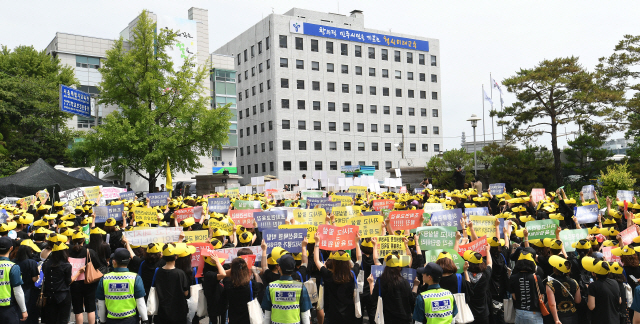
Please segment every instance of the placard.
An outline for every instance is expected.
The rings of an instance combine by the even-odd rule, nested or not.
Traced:
[[[250,270],[254,267],[256,258],[258,256],[254,255],[243,255],[238,257],[244,259],[247,264],[248,269]]]
[[[491,195],[494,196],[502,194],[506,192],[505,183],[493,183],[495,184],[490,184],[489,187]]]
[[[423,206],[423,210],[426,212],[431,213],[438,211],[446,210],[445,209],[442,203],[425,203]]]
[[[108,200],[112,200],[121,198],[120,193],[126,192],[127,188],[109,187],[103,187],[102,190],[103,199]]]
[[[620,264],[622,264],[620,256],[616,256],[611,253],[611,250],[615,248],[617,248],[613,246],[610,246],[606,247],[602,247],[601,251],[605,260],[608,262],[617,262]]]
[[[548,219],[544,220],[530,221],[525,224],[528,231],[528,236],[529,240],[536,239],[555,238],[555,230],[559,225],[559,221],[554,219]]]
[[[273,193],[272,195],[274,200],[292,200],[296,199],[296,192],[290,191],[284,191],[286,192]]]
[[[224,262],[229,260],[229,255],[222,251],[227,249],[214,250],[210,243],[204,243],[200,242],[198,243],[189,243],[186,245],[191,245],[196,247],[196,252],[191,255],[191,267],[197,267],[197,272],[195,277],[199,278],[203,277],[204,259],[205,256],[210,257],[215,254],[217,255],[221,264],[224,264]]]
[[[415,269],[404,267],[401,270],[401,275],[404,279],[408,281],[411,288],[413,288],[413,282],[418,273]],[[371,274],[374,280],[374,284],[384,271],[385,267],[384,265],[371,265]],[[368,286],[368,281],[365,284],[365,289],[369,289]]]
[[[361,212],[362,216],[381,216],[381,212],[375,211],[370,211],[366,212]]]
[[[39,200],[41,204],[43,204],[48,200],[50,196],[47,190],[45,188],[44,190],[38,191],[36,194],[36,196]]]
[[[339,207],[343,206],[341,202],[327,202],[320,204],[318,207],[325,210],[326,214],[330,214],[333,212],[333,208]],[[346,206],[344,207],[348,207],[350,206]]]
[[[472,250],[476,252],[481,254],[484,258],[486,255],[487,238],[486,235],[481,237],[476,240],[464,245],[459,245],[458,252],[459,256],[463,256],[465,251],[468,250]]]
[[[229,209],[230,203],[230,199],[228,198],[209,198],[208,201],[208,212],[210,213],[217,212],[215,213],[227,214]]]
[[[151,207],[162,206],[167,205],[167,198],[169,198],[169,192],[159,192],[157,193],[147,193],[145,197],[149,199],[149,206]]]
[[[582,187],[581,191],[585,200],[594,199],[595,199],[594,192],[594,186],[592,185],[586,185]]]
[[[305,191],[301,191],[301,197],[302,199],[313,198],[320,198],[324,197],[326,193],[325,191],[317,190],[303,190]]]
[[[455,227],[451,226],[428,226],[424,227],[419,227],[416,231],[419,236],[419,242],[420,249],[425,251],[435,249],[453,249],[455,245],[456,235],[457,231]]]
[[[400,230],[405,230],[414,229],[422,225],[420,219],[423,213],[423,210],[407,210],[403,211],[391,211],[389,215],[389,226],[393,231]]]
[[[102,186],[93,186],[91,187],[83,187],[84,194],[86,195],[86,199],[95,203],[98,205],[105,205],[105,201],[104,197],[101,197],[100,196],[100,191],[101,193]]]
[[[197,206],[193,207],[190,207],[177,210],[174,213],[174,219],[175,217],[177,224],[181,223],[179,222],[186,219],[192,217],[197,221],[201,219],[202,218],[203,206]]]
[[[475,208],[465,208],[465,212],[464,212],[466,216],[476,215],[481,216],[490,216],[489,211],[487,207],[479,207]]]
[[[452,257],[453,261],[457,268],[457,273],[463,273],[463,271],[465,260],[457,253],[459,252],[452,249],[438,249],[432,250],[425,251],[425,263],[433,262],[435,263],[440,253],[444,252],[448,252]]]
[[[298,203],[300,208],[305,209],[307,209],[307,201],[305,200],[285,200],[285,207],[291,207],[293,203],[297,202]]]
[[[378,244],[380,245],[379,250],[379,256],[384,257],[388,254],[397,251],[401,255],[405,255],[406,248],[403,240],[404,236],[392,235],[388,235],[386,236],[380,236],[376,239],[378,239]]]
[[[146,224],[158,224],[158,217],[157,212],[154,208],[134,207],[133,209],[134,217],[136,218],[134,218],[136,222],[143,222]],[[137,245],[139,244],[135,244],[133,245]]]
[[[125,200],[131,200],[136,198],[136,195],[134,191],[126,191],[124,192],[120,192],[119,195],[120,199]]]
[[[479,216],[473,215],[468,218],[472,222],[475,233],[479,237],[485,235],[491,238],[495,237],[495,216]],[[499,238],[503,236],[504,218],[500,218],[499,233],[498,232]],[[468,228],[467,231],[470,236],[470,231]]]
[[[213,218],[210,218],[208,223],[210,228],[216,228],[228,233],[225,235],[229,235],[235,231],[235,227],[233,223],[228,222],[227,219],[223,220],[224,221],[219,221]]]
[[[117,221],[123,221],[122,214],[124,209],[124,205],[112,205],[110,206],[95,206],[92,208],[95,214],[95,223],[105,223],[108,218],[113,218]]]
[[[462,210],[458,208],[453,209],[440,211],[436,211],[431,213],[431,222],[433,226],[455,226],[459,230],[463,230],[460,224],[460,220],[462,217]]]
[[[321,225],[326,223],[326,214],[325,210],[320,208],[314,209],[297,209],[293,211],[295,221],[300,224],[305,224],[317,226]]]
[[[275,247],[280,247],[291,253],[302,253],[302,242],[307,235],[307,228],[298,228],[296,229],[267,229],[262,232],[263,238],[268,246],[267,253],[271,253],[271,250]]]
[[[71,210],[75,207],[82,205],[84,202],[84,192],[81,187],[59,192],[59,197],[60,201],[65,203],[64,206],[72,208]],[[35,200],[35,196],[34,197]]]
[[[383,209],[393,209],[395,204],[395,201],[390,199],[384,199],[382,200],[373,200],[372,203],[372,209],[375,211],[379,211]]]
[[[68,260],[72,267],[72,271],[71,276],[72,278],[77,274],[80,269],[86,266],[86,258],[76,258],[68,257]],[[79,274],[75,280],[76,281],[82,281],[86,278],[84,272],[80,274]]]
[[[259,230],[270,229],[277,229],[277,227],[284,224],[287,218],[287,212],[283,210],[272,210],[268,211],[261,211],[253,213],[253,217],[258,225]]]
[[[351,225],[358,226],[361,239],[362,238],[368,238],[382,235],[382,229],[384,220],[382,216],[378,215],[372,216],[357,216],[349,219],[349,224]]]
[[[533,188],[531,192],[531,199],[532,199],[534,204],[537,205],[538,202],[544,200],[546,196],[544,188]]]
[[[353,200],[351,197],[347,196],[336,195],[332,195],[331,197],[331,201],[337,202],[341,202],[341,206],[349,206],[353,205]]]
[[[336,226],[343,226],[348,225],[348,220],[353,217],[360,215],[360,206],[347,206],[345,207],[332,207],[332,213],[334,217]]]
[[[621,246],[630,245],[628,244],[632,243],[634,238],[638,236],[637,230],[639,226],[634,224],[633,226],[628,228],[623,231],[620,232],[622,244]]]
[[[225,195],[230,198],[237,198],[239,195],[239,189],[228,189],[226,190],[225,191]]]
[[[289,225],[285,224],[279,226],[278,229],[306,229],[307,231],[307,237],[308,243],[315,243],[315,233],[317,232],[318,226],[314,225],[304,224],[299,224]]]
[[[625,201],[632,202],[633,200],[634,195],[634,191],[626,190],[618,190],[617,193],[617,198],[621,201]]]
[[[313,209],[316,205],[328,202],[330,202],[330,198],[327,197],[319,198],[308,197],[306,200],[307,200],[307,204],[309,209]]]
[[[358,226],[350,225],[343,226],[341,227],[329,225],[320,225],[318,228],[318,242],[316,242],[316,246],[323,250],[335,251],[340,250],[350,250],[355,248],[358,241],[356,236],[359,230]]]
[[[232,219],[236,226],[242,226],[246,228],[253,228],[254,226],[253,221],[254,223],[254,216],[253,216],[255,212],[261,212],[261,209],[252,209],[250,210],[231,210],[229,213],[230,218]]]
[[[182,233],[182,228],[176,227],[156,227],[150,229],[130,231],[123,232],[123,234],[127,239],[130,245],[143,246],[147,245],[150,243],[167,243],[178,242],[179,238]]]
[[[334,193],[333,196],[347,196],[351,198],[352,200],[355,199],[356,195],[356,193],[346,192],[337,192],[339,193]]]
[[[597,222],[598,214],[599,212],[597,204],[591,204],[593,205],[579,206],[574,207],[574,214],[577,219],[579,224],[593,223]]]
[[[259,201],[238,200],[237,200],[233,202],[234,208],[234,209],[238,210],[255,209],[261,209],[261,205]]]
[[[361,195],[361,196],[365,197],[367,193],[367,187],[365,186],[351,186],[347,189],[349,193],[353,193],[357,195]]]
[[[196,231],[185,231],[183,232],[185,237],[184,239],[189,242],[209,242],[209,234],[207,230],[198,230]]]
[[[586,239],[588,235],[588,229],[574,229],[572,230],[563,230],[559,233],[559,237],[563,244],[564,248],[566,252],[572,252],[576,249],[571,245],[576,242],[582,239]]]

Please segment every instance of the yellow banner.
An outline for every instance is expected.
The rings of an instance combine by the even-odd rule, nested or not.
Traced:
[[[348,192],[350,193],[354,193],[362,195],[363,198],[366,198],[367,188],[366,186],[351,186],[348,188]]]
[[[143,222],[146,224],[158,224],[158,219],[157,214],[158,214],[156,210],[152,208],[136,207],[134,207],[133,210],[136,222]]]
[[[332,202],[341,202],[341,206],[349,206],[353,205],[353,201],[351,197],[349,196],[341,196],[333,195],[330,197]]]
[[[378,236],[378,244],[380,244],[379,252],[379,256],[384,258],[386,255],[395,251],[398,251],[399,254],[404,255],[406,249],[403,240],[403,236],[391,235],[386,236]]]
[[[357,216],[361,214],[361,206],[347,206],[343,207],[332,207],[332,213],[335,217],[335,226],[342,226],[349,225],[348,220],[353,217]]]
[[[349,225],[355,225],[359,227],[359,233],[361,238],[365,238],[377,236],[381,236],[382,232],[383,222],[384,220],[382,216],[357,216],[349,219]]]
[[[279,225],[278,228],[281,229],[293,229],[306,228],[307,230],[307,235],[308,243],[315,243],[315,241],[314,237],[316,232],[317,232],[318,226],[314,225],[303,224],[289,225],[285,225],[287,224],[283,225]]]
[[[293,210],[293,213],[295,221],[300,224],[304,224],[318,226],[325,223],[326,217],[326,211],[321,208],[316,209],[297,209]]]
[[[230,198],[237,198],[239,195],[239,189],[227,189],[226,191],[225,189],[225,194]]]
[[[185,239],[186,240],[192,243],[199,242],[208,242],[208,238],[209,238],[207,230],[200,230],[196,231],[184,231]]]
[[[209,219],[209,227],[212,228],[217,228],[223,231],[223,232],[227,232],[226,235],[230,235],[229,234],[234,232],[235,230],[235,225],[226,219],[224,221],[220,221],[216,220],[213,217]]]
[[[474,230],[477,236],[477,237],[481,237],[487,234],[487,238],[495,237],[495,216],[486,216],[470,215],[469,218],[473,225]],[[470,235],[469,229],[467,229],[468,234]]]
[[[97,201],[99,194],[100,190],[100,186],[95,186],[93,187],[87,187],[83,188],[88,200],[98,203],[100,202],[98,201]]]

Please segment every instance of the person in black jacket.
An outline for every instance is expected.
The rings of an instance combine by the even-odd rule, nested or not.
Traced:
[[[456,189],[460,190],[464,189],[465,176],[461,166],[459,164],[454,171],[453,177],[455,184]]]
[[[42,313],[43,322],[49,324],[64,324],[68,323],[69,317],[69,311],[71,308],[71,299],[70,288],[72,272],[72,267],[68,260],[67,251],[68,247],[64,242],[56,241],[52,250],[47,259],[43,264],[42,269],[44,276],[43,287],[44,291],[43,295],[48,299]],[[63,237],[61,234],[55,237]],[[67,241],[65,236],[64,241]]]

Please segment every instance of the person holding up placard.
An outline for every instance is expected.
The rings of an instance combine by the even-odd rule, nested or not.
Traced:
[[[384,259],[386,265],[381,276],[375,282],[371,274],[367,279],[370,286],[370,290],[371,300],[377,303],[378,297],[382,297],[384,318],[385,324],[408,324],[412,323],[412,308],[414,304],[414,299],[411,288],[408,281],[402,277],[401,272],[403,265],[408,265],[410,262],[404,262],[403,257],[395,253],[389,253]],[[376,251],[374,246],[374,253]]]
[[[488,302],[487,298],[492,274],[492,259],[490,251],[491,246],[487,243],[486,248],[486,260],[482,258],[482,254],[469,250],[465,252],[463,257],[469,264],[468,272],[470,281],[473,286],[473,295],[469,301],[469,306],[475,319],[473,323],[489,323],[489,318],[490,312],[488,306]]]
[[[83,273],[85,269],[83,267],[79,272],[72,275],[74,280],[70,286],[72,310],[75,315],[76,324],[82,324],[83,320],[83,312],[86,312],[89,323],[95,323],[96,297],[96,290],[98,283],[96,282],[90,284],[85,282]],[[96,252],[85,246],[85,241],[88,236],[80,231],[72,236],[72,245],[68,252],[70,258],[76,259],[86,264],[88,256],[91,260],[96,266],[99,258]]]
[[[259,292],[263,290],[263,286],[258,275],[255,280],[252,277],[251,269],[249,269],[246,261],[242,258],[236,258],[231,262],[230,271],[230,276],[224,279],[224,290],[220,301],[222,305],[228,305],[228,318],[230,324],[251,324],[248,307],[247,304],[254,299],[258,299]]]
[[[46,304],[42,311],[43,322],[49,324],[68,323],[69,315],[69,311],[71,308],[71,296],[69,287],[72,282],[72,267],[68,260],[67,251],[68,247],[64,242],[58,241],[53,244],[52,252],[42,266],[42,271],[44,275],[43,288],[43,296],[48,298]]]
[[[213,324],[224,323],[222,318],[226,311],[220,301],[223,291],[223,287],[221,282],[226,276],[225,270],[221,264],[219,258],[215,253],[210,256],[204,256],[203,277],[203,289],[207,304],[207,310],[210,321]],[[214,250],[219,248],[221,244],[212,246]]]
[[[542,324],[543,320],[538,299],[539,293],[546,291],[543,281],[543,277],[536,274],[536,268],[535,255],[524,250],[520,253],[512,274],[509,280],[509,290],[512,296],[516,313],[515,317],[517,323],[529,323]]]
[[[173,243],[164,244],[162,252],[163,259],[166,263],[162,268],[158,268],[155,279],[155,285],[159,304],[165,307],[158,307],[158,314],[154,318],[154,323],[161,324],[186,323],[187,319],[188,309],[187,300],[190,296],[190,288],[191,282],[183,270],[179,269],[175,266],[177,257],[185,251],[174,244]]]
[[[553,267],[553,275],[547,278],[546,293],[551,314],[555,323],[570,324],[576,324],[580,323],[580,317],[577,311],[577,305],[582,301],[577,282],[569,277],[571,270],[571,263],[560,256],[554,255],[548,260]]]

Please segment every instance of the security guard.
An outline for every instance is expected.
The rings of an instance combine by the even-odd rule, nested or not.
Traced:
[[[138,314],[142,319],[142,324],[148,324],[148,319],[145,299],[145,291],[142,279],[136,274],[128,271],[127,266],[131,259],[131,255],[125,248],[118,248],[112,256],[112,262],[114,266],[114,271],[106,274],[99,281],[96,292],[96,296],[98,303],[99,318],[101,323],[135,324],[138,323]]]
[[[442,268],[435,263],[431,262],[424,267],[417,270],[417,274],[422,274],[424,283],[428,285],[427,290],[421,293],[416,300],[413,317],[416,323],[431,324],[450,324],[458,312],[454,298],[450,291],[442,288],[439,285],[443,272]]]
[[[310,324],[310,310],[312,306],[306,289],[302,282],[293,281],[292,274],[295,270],[295,259],[289,254],[283,254],[277,261],[282,275],[280,279],[269,284],[265,291],[264,297],[262,303],[262,308],[265,312],[264,320],[264,324],[279,323],[287,324],[294,323]]]
[[[24,293],[21,286],[23,283],[19,266],[9,260],[9,256],[13,248],[13,241],[8,237],[0,237],[0,323],[5,324],[17,324],[21,321],[25,321],[28,317]],[[22,314],[21,319],[17,314],[15,307],[16,302]]]

